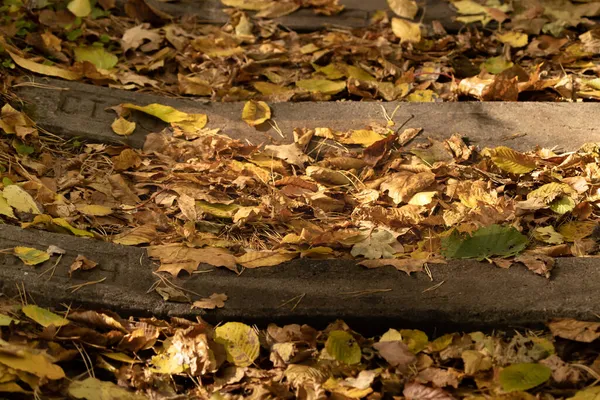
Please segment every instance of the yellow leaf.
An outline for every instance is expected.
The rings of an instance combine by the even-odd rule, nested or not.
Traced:
[[[401,43],[417,43],[421,41],[421,31],[420,24],[408,21],[398,18],[392,18],[392,30],[395,36],[396,36],[400,39]]]
[[[255,330],[251,327],[242,323],[234,322],[229,322],[215,329],[215,342],[224,345],[227,355],[227,360],[237,366],[242,367],[250,366],[259,355],[260,345],[259,338]]]
[[[189,115],[187,113],[179,111],[172,107],[163,105],[157,103],[153,103],[146,106],[139,106],[129,103],[120,104],[121,106],[128,109],[132,109],[137,110],[156,117],[168,123],[181,122],[189,119]]]
[[[172,123],[172,125],[181,129],[187,133],[195,133],[199,130],[203,129],[206,125],[208,121],[207,115],[203,114],[188,114],[188,118],[184,121]]]
[[[100,205],[78,205],[77,208],[80,213],[91,216],[106,216],[112,214],[112,209],[109,207],[104,206]]]
[[[275,251],[260,251],[248,250],[245,254],[236,258],[237,263],[247,268],[254,268],[279,265],[284,262],[289,261],[297,257],[298,253],[297,252]]]
[[[295,83],[297,87],[311,92],[324,93],[322,94],[332,95],[336,94],[342,91],[346,88],[346,81],[334,81],[319,79],[307,79],[305,80],[300,80]]]
[[[12,207],[8,204],[7,200],[1,195],[0,196],[0,214],[7,216],[11,218],[16,218],[13,211]]]
[[[573,242],[577,240],[583,239],[589,236],[593,233],[597,223],[592,221],[573,221],[564,224],[559,227],[558,232],[563,236],[565,240],[569,242]]]
[[[221,0],[223,5],[249,11],[258,11],[263,10],[271,6],[275,2],[272,0]]]
[[[89,0],[71,0],[67,6],[67,7],[75,16],[80,17],[86,17],[91,13],[92,9]]]
[[[196,206],[203,212],[220,218],[232,218],[234,213],[241,207],[239,205],[233,204],[226,205],[217,203],[213,204],[201,200],[196,202]]]
[[[5,393],[19,393],[19,392],[23,393],[27,393],[29,392],[25,390],[15,382],[7,382],[5,383],[0,383],[0,392]]]
[[[410,102],[435,102],[439,95],[431,90],[427,89],[425,90],[416,90],[411,93],[407,97],[406,95],[406,100]]]
[[[116,353],[102,353],[102,356],[117,361],[125,363],[133,364],[136,363],[141,363],[142,361],[137,360],[133,358],[124,353],[118,352]]]
[[[270,95],[286,93],[291,92],[292,90],[283,86],[267,82],[254,82],[252,84],[256,90],[258,90],[261,94],[266,95]]]
[[[350,144],[361,145],[367,147],[380,140],[384,139],[384,136],[374,131],[370,130],[353,130],[349,135],[345,135],[336,133],[335,136],[335,140],[343,144]]]
[[[528,35],[524,33],[520,32],[513,31],[509,31],[502,34],[498,34],[496,35],[499,41],[503,43],[508,44],[515,48],[525,47],[528,43]]]
[[[42,75],[59,77],[68,80],[78,80],[82,77],[81,74],[58,67],[54,66],[46,65],[35,62],[21,57],[7,50],[6,50],[15,63],[21,67],[35,73],[41,74]]]
[[[428,191],[430,192],[423,192],[417,193],[409,200],[408,204],[413,205],[422,206],[430,204],[437,193],[438,192],[432,191]]]
[[[124,136],[131,135],[135,131],[136,127],[136,123],[128,121],[124,117],[119,117],[115,119],[111,126],[113,132],[119,135]]]
[[[558,197],[565,194],[569,194],[573,193],[573,189],[569,185],[562,183],[555,182],[551,182],[540,187],[532,192],[528,193],[527,198],[530,199],[539,199],[548,204],[555,200]]]
[[[102,381],[93,377],[89,377],[82,381],[75,381],[71,382],[68,388],[68,392],[70,396],[76,399],[95,400],[107,400],[111,399],[126,400],[143,400],[148,398],[145,395],[137,394],[119,386],[109,381]]]
[[[76,228],[69,224],[65,219],[61,218],[52,218],[52,223],[56,225],[64,228],[68,230],[73,234],[76,236],[83,237],[94,237],[94,235],[90,232],[88,232],[84,230]]]
[[[30,349],[24,348],[9,348],[14,352],[0,352],[0,363],[12,369],[26,372],[40,378],[55,380],[64,378],[65,376],[64,372],[61,367],[52,363],[48,356],[42,353],[38,354],[33,353]]]
[[[97,69],[102,70],[108,70],[116,66],[118,62],[118,57],[104,49],[103,47],[91,46],[85,47],[78,47],[73,49],[74,55],[76,61],[81,62],[86,61],[92,63]]]
[[[524,174],[533,171],[536,167],[535,160],[510,148],[504,146],[500,146],[493,149],[486,149],[481,153],[489,156],[494,164],[501,169],[507,172],[515,174]]]
[[[117,236],[113,239],[113,243],[130,246],[142,244],[151,242],[155,239],[157,234],[155,225],[147,224],[132,229]]]
[[[21,259],[26,265],[36,265],[44,262],[49,260],[50,256],[47,252],[38,250],[34,248],[18,246],[13,249],[14,255]]]
[[[415,0],[387,0],[388,4],[390,8],[394,13],[400,17],[409,19],[413,19],[416,15],[418,11],[418,7]]]
[[[248,125],[253,127],[261,124],[265,122],[271,118],[271,111],[267,103],[260,101],[254,101],[252,100],[245,103],[242,113],[242,120],[246,122]]]
[[[46,309],[39,307],[35,305],[27,305],[22,308],[22,312],[28,317],[44,327],[52,326],[58,327],[66,325],[70,322],[66,319]]]
[[[23,189],[17,185],[9,185],[4,188],[2,195],[6,200],[8,204],[18,211],[23,212],[34,214],[42,214],[41,210],[33,198]]]

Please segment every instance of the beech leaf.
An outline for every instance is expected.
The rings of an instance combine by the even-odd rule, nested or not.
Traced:
[[[494,256],[505,257],[516,255],[522,251],[527,247],[528,241],[526,236],[522,234],[513,227],[494,224],[477,230],[471,235],[462,235],[455,231],[449,236],[442,238],[442,254],[446,257],[452,259],[461,259],[474,258],[479,260],[483,260]]]

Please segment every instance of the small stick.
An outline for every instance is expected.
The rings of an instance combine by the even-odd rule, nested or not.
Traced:
[[[348,295],[348,297],[359,297],[371,294],[382,293],[389,292],[393,290],[391,289],[370,289],[366,290],[360,291],[345,292],[339,293],[343,295]]]
[[[296,309],[296,308],[306,295],[306,293],[303,293],[288,300],[280,304],[277,308],[281,308],[297,299],[298,299],[294,306],[290,309],[292,311]]]
[[[75,285],[68,287],[68,289],[72,289],[71,292],[72,294],[83,287],[91,285],[100,283],[106,280],[106,277],[105,277],[101,279],[100,280],[87,282],[81,284]]]
[[[60,254],[57,260],[53,266],[47,269],[38,275],[38,278],[50,271],[52,270],[52,271],[49,278],[48,277],[47,281],[51,280],[55,272],[58,265],[62,258],[63,254]]]
[[[445,283],[445,280],[439,283],[424,290],[421,292],[423,293],[434,290],[438,288],[443,284]]]

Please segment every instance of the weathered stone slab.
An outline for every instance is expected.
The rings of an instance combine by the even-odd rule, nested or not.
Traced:
[[[423,141],[428,137],[442,139],[458,132],[476,144],[482,146],[506,145],[519,150],[531,150],[536,146],[572,150],[587,142],[600,141],[600,126],[596,122],[600,117],[600,103],[524,103],[485,102],[437,103],[327,102],[280,103],[272,104],[273,118],[285,137],[269,126],[261,130],[249,126],[241,120],[243,103],[210,103],[202,99],[175,99],[58,80],[40,78],[35,81],[44,87],[21,86],[17,90],[32,118],[49,131],[70,137],[79,136],[93,141],[122,143],[141,148],[147,133],[160,131],[165,125],[157,119],[135,111],[134,119],[138,126],[135,133],[128,137],[121,137],[113,133],[110,126],[116,116],[115,112],[106,108],[127,102],[143,105],[154,103],[166,104],[188,112],[208,114],[209,128],[218,128],[232,137],[258,144],[272,141],[291,142],[294,128],[328,127],[337,130],[362,129],[372,122],[385,123],[383,108],[390,115],[397,109],[393,117],[398,126],[424,128],[424,133],[418,140]]]
[[[345,10],[337,15],[330,16],[318,15],[309,9],[300,10],[292,14],[275,20],[282,25],[295,30],[308,31],[318,30],[327,26],[336,26],[354,28],[369,26],[369,21],[377,10],[390,10],[386,0],[342,0],[339,2],[345,6]],[[180,0],[176,2],[169,2],[154,0],[147,0],[150,5],[174,17],[179,17],[189,15],[196,15],[201,22],[221,24],[228,22],[228,15],[223,12],[224,7],[220,0],[204,0],[200,2],[196,0]],[[421,8],[420,12],[417,16],[418,20],[422,18],[424,23],[429,23],[434,20],[440,21],[448,31],[457,31],[463,25],[454,21],[455,12],[447,1],[433,0],[418,1]],[[122,6],[126,0],[121,0],[117,2]]]
[[[596,299],[600,289],[600,262],[599,258],[559,259],[551,280],[535,275],[517,264],[507,271],[485,263],[459,262],[431,266],[433,282],[423,273],[409,276],[392,268],[369,270],[344,260],[319,261],[298,260],[279,266],[248,270],[238,276],[227,270],[201,266],[200,270],[212,271],[176,279],[172,282],[205,297],[213,293],[226,293],[229,298],[221,310],[191,310],[189,305],[166,302],[157,294],[146,292],[158,278],[151,272],[156,268],[140,248],[119,246],[94,240],[2,225],[0,229],[0,246],[5,249],[21,245],[44,249],[54,244],[67,251],[50,280],[49,272],[38,278],[39,273],[53,265],[54,259],[34,268],[7,254],[0,255],[0,290],[7,295],[17,295],[19,286],[40,305],[57,307],[61,304],[118,310],[124,314],[167,316],[201,316],[211,322],[234,320],[260,324],[271,323],[310,323],[319,327],[340,317],[363,331],[375,333],[390,327],[416,327],[440,332],[458,329],[533,327],[553,317],[595,318],[600,312],[600,303]],[[79,253],[99,263],[95,270],[77,271],[69,278],[69,266]],[[104,282],[83,287],[73,292],[72,286],[105,278]],[[380,292],[367,294],[371,290]],[[281,304],[297,298],[285,305]]]

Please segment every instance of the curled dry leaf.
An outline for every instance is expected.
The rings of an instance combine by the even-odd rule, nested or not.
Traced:
[[[201,299],[196,301],[192,304],[192,308],[209,309],[221,308],[225,306],[225,302],[228,298],[228,296],[222,293],[213,293],[210,297]]]
[[[98,265],[96,261],[91,260],[81,254],[77,256],[77,257],[71,265],[69,269],[69,276],[71,276],[73,272],[77,271],[78,270],[89,270],[94,268]]]
[[[587,343],[591,343],[600,337],[600,322],[592,322],[580,321],[573,319],[556,319],[547,324],[553,335],[562,338]]]
[[[271,118],[271,110],[268,104],[262,101],[249,101],[245,103],[242,113],[242,120],[246,122],[248,125],[253,127],[262,124]]]
[[[113,132],[121,136],[126,136],[130,135],[134,132],[136,128],[136,122],[131,122],[122,117],[118,117],[111,125]]]

